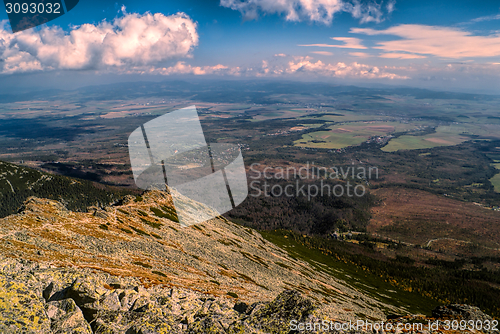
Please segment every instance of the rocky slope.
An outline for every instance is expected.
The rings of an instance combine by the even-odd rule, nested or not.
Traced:
[[[48,267],[28,261],[3,258],[0,262],[0,333],[7,333],[126,333],[149,334],[172,333],[271,333],[288,332],[288,319],[318,321],[314,313],[314,304],[296,292],[286,291],[282,293],[272,302],[257,302],[250,305],[225,298],[211,296],[188,289],[155,285],[145,288],[139,279],[132,277],[125,278],[85,269]]]
[[[182,228],[168,213],[171,206],[170,198],[164,192],[152,191],[137,199],[129,196],[122,205],[93,210],[90,214],[67,211],[60,202],[30,197],[20,213],[0,220],[0,253],[12,258],[19,258],[62,267],[87,268],[104,272],[116,276],[139,278],[146,286],[165,285],[190,289],[209,295],[233,298],[250,303],[263,300],[270,300],[285,289],[294,289],[302,292],[313,300],[323,304],[330,315],[339,319],[353,319],[361,315],[379,319],[385,317],[381,309],[399,311],[367,296],[328,275],[315,271],[309,264],[292,258],[283,250],[262,238],[256,231],[242,227],[220,217],[203,224]],[[196,205],[187,201],[185,205]]]
[[[385,313],[403,314],[407,313],[364,294],[343,281],[313,269],[310,264],[290,257],[286,251],[267,241],[255,231],[218,218],[202,224],[183,228],[175,221],[170,197],[165,192],[151,191],[139,197],[128,196],[118,205],[102,209],[94,208],[88,213],[73,212],[66,209],[60,202],[30,197],[20,212],[0,220],[0,332],[7,333],[289,333],[289,320],[308,321],[355,321],[359,319],[385,320]],[[186,200],[184,204],[196,210],[198,204]]]
[[[332,319],[319,314],[318,305],[296,291],[285,290],[272,301],[262,301],[249,304],[233,299],[213,296],[183,288],[154,285],[147,287],[137,277],[120,277],[89,269],[55,267],[23,260],[0,257],[0,332],[4,334],[29,333],[66,334],[71,333],[88,334],[95,333],[106,334],[221,333],[290,333],[290,321],[295,319],[298,323],[313,324]],[[416,333],[429,334],[428,322],[439,323],[440,333],[458,333],[445,330],[446,320],[484,321],[493,319],[476,308],[465,305],[449,305],[436,308],[431,319],[421,315],[410,315],[387,320],[395,329],[385,331],[392,333]],[[397,329],[398,324],[412,326],[416,323],[424,324],[419,330]],[[364,326],[346,332],[364,334],[374,332]],[[459,331],[463,333],[496,333],[491,331]],[[306,333],[321,333],[326,331],[318,329],[302,331]],[[338,321],[337,324],[348,326],[349,321]],[[369,319],[371,323],[381,323],[373,319]]]

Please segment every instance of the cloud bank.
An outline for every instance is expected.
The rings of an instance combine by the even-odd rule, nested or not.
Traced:
[[[191,20],[186,14],[180,13],[169,16],[147,13],[143,15],[125,13],[122,17],[117,18],[111,22],[104,21],[96,25],[89,24],[73,27],[68,33],[57,27],[45,27],[38,31],[32,29],[13,34],[7,29],[7,21],[0,21],[0,73],[30,72],[40,70],[87,70],[91,69],[100,70],[125,68],[128,72],[132,69],[152,65],[157,65],[170,60],[189,56],[192,49],[198,45],[198,36],[196,23]]]
[[[350,64],[339,62],[335,64],[326,64],[319,60],[315,62],[309,57],[300,57],[288,63],[287,69],[287,73],[312,73],[323,76],[342,78],[350,77],[351,78],[376,79],[409,79],[409,77],[387,72],[383,67],[382,69],[376,66],[372,66],[355,62]]]
[[[263,14],[273,14],[284,15],[287,21],[307,21],[326,24],[328,25],[332,23],[334,15],[338,13],[345,12],[349,13],[355,18],[360,19],[360,23],[375,22],[380,22],[384,20],[384,15],[389,14],[394,10],[395,0],[388,1],[384,7],[384,2],[354,0],[350,1],[346,0],[221,0],[220,5],[240,12],[244,18],[249,20],[256,19]]]
[[[311,57],[307,56],[305,57],[294,57],[285,63],[277,62],[271,64],[267,61],[263,61],[261,67],[253,69],[256,76],[270,76],[274,77],[279,76],[302,76],[309,77],[313,75],[317,77],[337,78],[380,79],[410,79],[405,75],[401,75],[390,72],[391,68],[373,66],[356,62],[348,64],[341,62],[331,64],[322,62],[321,60],[315,60]]]
[[[185,74],[202,75],[234,75],[238,76],[241,74],[240,67],[235,67],[231,68],[227,66],[220,64],[213,66],[193,66],[182,61],[179,61],[173,66],[161,68],[152,68],[151,71],[152,74],[170,75],[181,75]]]
[[[230,67],[219,64],[214,66],[193,66],[181,61],[170,67],[158,68],[152,68],[148,71],[141,72],[144,74],[175,75],[210,75],[244,77],[267,77],[300,78],[321,77],[326,78],[373,79],[401,79],[399,80],[409,79],[407,75],[394,73],[390,70],[398,68],[378,67],[356,62],[348,64],[341,62],[331,64],[322,62],[321,60],[314,60],[312,57],[290,56],[283,55],[269,60],[263,60],[259,65],[248,67]]]

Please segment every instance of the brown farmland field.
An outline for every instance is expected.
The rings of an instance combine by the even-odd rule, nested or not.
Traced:
[[[423,246],[429,246],[432,250],[440,244],[456,247],[457,243],[463,245],[462,251],[468,251],[478,254],[500,254],[500,212],[485,208],[477,204],[464,202],[432,194],[424,191],[399,188],[383,188],[372,191],[383,200],[380,205],[372,209],[372,219],[368,228],[370,232],[394,239]],[[484,247],[476,247],[479,243]]]

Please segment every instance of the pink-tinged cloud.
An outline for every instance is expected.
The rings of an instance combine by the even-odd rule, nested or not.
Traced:
[[[372,55],[368,53],[362,52],[351,52],[348,54],[355,57],[364,58],[372,57]]]
[[[368,48],[361,44],[361,39],[349,37],[332,37],[331,39],[345,43],[340,45],[324,44],[311,44],[299,45],[297,46],[314,47],[322,47],[339,48],[360,49],[366,49]]]
[[[384,53],[378,56],[382,58],[397,59],[420,59],[427,58],[427,56],[413,54],[397,53]]]
[[[335,14],[343,12],[349,13],[355,18],[359,19],[361,23],[374,22],[380,22],[384,20],[384,15],[393,11],[394,7],[394,0],[389,0],[384,10],[384,1],[378,2],[372,1],[368,3],[359,1],[335,0],[221,0],[220,5],[240,12],[244,18],[249,20],[256,19],[261,15],[272,14],[283,15],[287,21],[307,21],[327,24],[331,24]]]
[[[361,40],[357,38],[347,37],[333,37],[330,39],[334,40],[344,42],[344,45],[339,45],[334,47],[345,48],[362,49],[366,49],[368,48],[361,44]]]
[[[311,51],[310,53],[326,56],[332,56],[333,54],[332,52],[324,51]]]
[[[96,25],[92,24],[86,24],[74,27],[67,33],[58,27],[45,27],[38,31],[32,30],[27,30],[14,34],[8,31],[6,21],[0,22],[0,73],[28,72],[38,70],[76,70],[93,69],[97,70],[110,69],[129,71],[135,67],[155,65],[177,58],[188,57],[191,51],[198,43],[198,37],[196,23],[183,13],[167,16],[160,14],[125,14],[121,17],[117,18],[112,22],[104,21]]]
[[[369,28],[352,28],[350,32],[353,33],[371,35],[392,35],[400,37],[398,40],[378,42],[375,48],[380,49],[386,52],[403,52],[412,54],[431,55],[438,57],[455,59],[466,58],[495,57],[500,56],[500,35],[496,34],[485,36],[476,36],[469,32],[454,28],[434,26],[418,25],[399,25],[383,30],[377,30]]]

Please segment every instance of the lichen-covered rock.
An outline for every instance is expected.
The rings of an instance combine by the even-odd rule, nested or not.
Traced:
[[[39,296],[22,282],[0,276],[0,333],[48,333],[51,331],[50,326],[50,320],[45,311],[45,302],[41,295]]]
[[[281,293],[274,301],[254,303],[250,306],[233,298],[212,296],[184,288],[153,286],[146,288],[138,279],[124,278],[91,271],[87,269],[41,267],[33,263],[9,259],[3,264],[0,258],[0,333],[99,334],[136,334],[189,333],[279,333],[286,332],[290,319],[306,319],[314,308],[313,303],[296,292],[288,291]]]
[[[136,324],[132,325],[127,333],[148,334],[174,334],[181,333],[181,326],[175,323],[172,318],[165,318],[157,316],[139,320]]]
[[[245,334],[290,333],[291,319],[303,323],[319,323],[325,319],[333,319],[319,312],[313,300],[292,289],[280,293],[271,301],[264,299],[249,303],[243,299],[228,295],[220,296],[182,287],[153,284],[135,277],[123,277],[85,268],[57,267],[19,259],[5,258],[0,253],[0,334],[22,333],[31,334],[91,334],[145,334],[180,333],[203,334],[208,333]],[[447,318],[485,320],[491,318],[475,307],[464,305],[450,305],[435,309],[434,316],[442,321]],[[390,320],[396,322],[428,321],[426,316],[408,316]],[[320,332],[303,331],[308,334]],[[360,330],[356,334],[367,333]]]
[[[200,318],[196,319],[193,323],[189,325],[187,332],[195,334],[221,334],[226,332],[222,324],[215,319],[209,317]]]
[[[312,301],[304,297],[297,291],[288,290],[281,293],[271,303],[259,303],[248,308],[249,317],[244,322],[247,326],[245,327],[255,328],[265,333],[290,333],[290,321],[295,320],[299,322],[304,322],[307,320],[311,322],[319,322],[319,319],[315,317],[314,312],[315,306]],[[233,332],[239,327],[236,323],[233,327]]]

